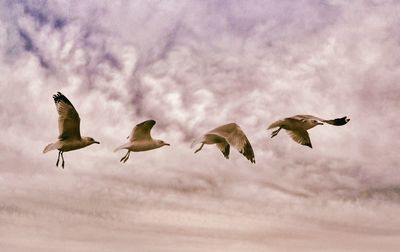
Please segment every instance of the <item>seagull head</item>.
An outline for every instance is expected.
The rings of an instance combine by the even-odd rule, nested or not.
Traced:
[[[161,147],[162,146],[166,146],[164,145],[169,146],[171,145],[167,143],[162,140],[157,140],[157,144]]]
[[[316,120],[311,120],[311,123],[313,127],[317,126],[318,125],[323,125],[323,123]]]
[[[100,144],[101,143],[97,141],[90,137],[85,137],[83,138],[85,142],[89,145],[96,143],[96,144]]]

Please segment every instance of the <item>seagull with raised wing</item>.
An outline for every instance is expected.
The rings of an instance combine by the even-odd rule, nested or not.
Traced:
[[[127,149],[127,153],[122,157],[120,161],[124,163],[129,159],[130,153],[131,151],[136,152],[146,151],[162,147],[163,146],[168,146],[171,144],[166,143],[162,140],[156,139],[151,138],[151,131],[152,127],[157,123],[153,120],[148,120],[138,124],[133,128],[131,133],[129,137],[129,142],[122,145],[115,149],[114,152],[123,149]]]
[[[286,118],[277,121],[271,124],[267,129],[279,128],[271,133],[271,138],[275,137],[281,129],[285,129],[291,138],[295,141],[302,145],[308,146],[308,147],[312,148],[311,141],[307,130],[312,128],[318,125],[323,125],[323,123],[326,123],[337,126],[341,126],[346,124],[351,120],[347,116],[340,118],[333,119],[327,120],[319,118],[314,116],[308,115],[298,115]]]
[[[201,142],[201,146],[194,152],[197,153],[202,149],[205,144],[211,145],[212,144],[216,144],[218,148],[222,153],[227,160],[229,158],[230,148],[230,144],[235,148],[249,160],[253,163],[255,163],[255,158],[253,150],[251,145],[248,139],[245,134],[239,126],[235,123],[228,123],[230,124],[223,125],[212,130],[203,135],[199,141],[195,141],[192,145],[192,147]]]
[[[90,137],[81,137],[80,130],[80,118],[77,112],[72,104],[62,93],[58,92],[57,94],[53,95],[53,97],[59,117],[58,118],[59,135],[58,140],[54,143],[48,144],[43,151],[43,153],[53,150],[58,149],[59,151],[57,160],[56,165],[58,168],[59,161],[61,155],[62,161],[61,167],[64,168],[64,160],[63,153],[69,151],[80,149],[95,143],[99,145],[99,142]]]

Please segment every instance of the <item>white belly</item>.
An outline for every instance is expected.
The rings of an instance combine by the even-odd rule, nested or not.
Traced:
[[[86,145],[83,141],[79,140],[62,140],[64,141],[60,141],[62,147],[58,149],[64,152],[70,151],[82,148],[86,146]]]
[[[151,142],[133,142],[131,146],[128,148],[127,149],[131,151],[136,152],[146,151],[154,149],[161,147],[160,145],[156,145],[155,143]]]

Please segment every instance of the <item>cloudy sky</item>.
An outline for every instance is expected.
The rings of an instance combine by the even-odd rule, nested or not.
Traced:
[[[128,1],[68,0],[48,1],[0,0],[0,116],[2,127],[0,137],[0,251],[154,251],[398,251],[400,247],[400,169],[399,165],[400,49],[400,2],[393,0],[308,0],[298,1],[280,0]],[[51,96],[58,91],[64,92],[80,113],[82,135],[93,137],[102,143],[77,151],[65,153],[66,169],[55,167],[57,151],[42,154],[43,147],[57,139],[57,113]],[[190,147],[192,140],[212,128],[230,122],[238,123],[252,142],[257,164],[252,164],[234,149],[227,161],[214,146],[206,146],[196,155]],[[343,127],[319,126],[309,131],[314,149],[296,144],[283,132],[273,139],[269,139],[268,125],[278,119],[297,114],[311,114],[325,118],[351,117],[350,123]],[[122,143],[134,125],[148,119],[157,120],[152,136],[168,141],[171,146],[144,153],[132,153],[126,165],[118,161],[125,153],[111,151]]]

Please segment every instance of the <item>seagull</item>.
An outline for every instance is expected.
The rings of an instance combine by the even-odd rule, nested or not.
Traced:
[[[81,137],[80,130],[80,119],[78,114],[71,102],[61,93],[57,92],[53,97],[59,117],[58,119],[59,135],[57,142],[53,143],[47,145],[43,151],[45,153],[57,149],[59,150],[58,157],[56,164],[57,168],[58,166],[61,155],[62,161],[61,165],[64,170],[64,160],[63,153],[69,151],[80,149],[95,143],[99,145],[99,142],[90,137]]]
[[[146,151],[162,147],[163,146],[170,146],[170,144],[164,142],[164,141],[156,139],[152,139],[150,132],[152,128],[157,122],[153,120],[148,120],[143,122],[136,125],[132,130],[130,136],[128,136],[129,142],[122,145],[115,149],[114,152],[123,149],[128,149],[127,153],[121,158],[120,162],[125,163],[129,158],[131,151],[136,152]]]
[[[297,115],[290,117],[286,118],[277,121],[271,124],[268,128],[269,129],[278,127],[278,129],[272,132],[271,137],[272,138],[276,136],[282,128],[286,130],[290,137],[295,141],[301,144],[312,148],[311,141],[307,130],[312,128],[318,125],[323,125],[323,123],[326,123],[337,126],[341,126],[346,124],[351,120],[345,117],[328,120],[322,119],[314,116],[308,115]]]
[[[200,141],[194,141],[191,147],[193,147],[199,143],[202,145],[194,152],[197,153],[203,148],[204,144],[216,144],[227,160],[229,158],[230,148],[230,144],[234,147],[249,160],[253,163],[255,163],[255,158],[253,150],[251,145],[245,134],[241,129],[236,123],[230,123],[216,128],[208,132],[202,136]]]

